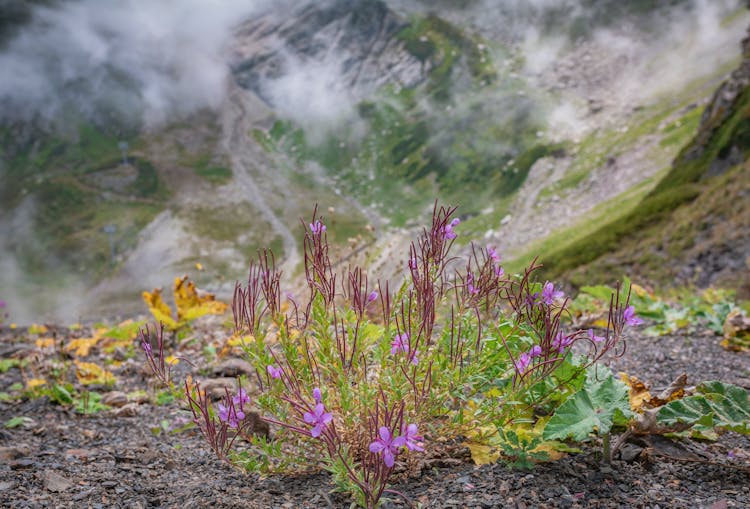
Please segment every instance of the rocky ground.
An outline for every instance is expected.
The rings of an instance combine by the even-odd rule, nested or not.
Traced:
[[[86,416],[50,402],[46,397],[28,400],[3,400],[0,404],[0,423],[21,416],[26,418],[21,426],[0,429],[0,506],[12,508],[206,507],[219,508],[349,508],[348,497],[332,492],[334,486],[325,472],[293,476],[272,475],[264,478],[237,470],[215,458],[195,432],[169,433],[161,426],[174,425],[183,414],[178,403],[154,404],[146,397],[123,397],[131,391],[147,387],[147,378],[139,355],[112,368],[118,383],[106,396],[114,408]],[[533,471],[513,470],[501,464],[478,467],[472,464],[467,450],[458,442],[439,457],[426,453],[416,475],[397,474],[392,487],[404,496],[392,495],[383,507],[464,508],[622,507],[677,508],[725,508],[750,506],[750,438],[728,433],[715,442],[671,441],[658,437],[628,443],[621,449],[628,462],[620,457],[610,466],[601,466],[598,443],[584,444],[582,453],[537,466]],[[704,333],[661,337],[632,337],[624,356],[613,361],[611,366],[637,376],[661,388],[685,371],[691,383],[715,378],[750,388],[750,359],[747,354],[730,352],[719,347],[719,338]],[[0,390],[10,392],[12,384],[28,380],[45,361],[25,331],[4,329],[0,333],[0,359],[27,358],[34,363],[21,370],[15,367],[0,375]],[[55,340],[63,343],[87,331],[51,330]],[[208,377],[227,374],[226,358],[206,372]]]

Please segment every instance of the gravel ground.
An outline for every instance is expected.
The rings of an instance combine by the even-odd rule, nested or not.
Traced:
[[[31,419],[23,426],[0,431],[0,506],[12,508],[92,508],[201,507],[224,508],[347,508],[351,504],[345,496],[331,492],[333,486],[327,474],[260,477],[238,471],[214,458],[194,432],[154,434],[151,429],[180,412],[176,404],[161,406],[134,402],[107,412],[85,416],[42,399],[0,403],[0,422],[22,415]],[[610,468],[601,466],[597,443],[585,445],[582,452],[551,463],[538,465],[533,471],[512,470],[501,464],[476,467],[470,462],[467,451],[458,445],[451,456],[425,461],[418,476],[396,478],[392,488],[404,495],[388,500],[383,507],[459,508],[632,507],[665,508],[709,508],[750,507],[750,438],[728,433],[715,443],[690,441],[672,442],[658,437],[622,448],[641,453],[634,461],[615,460]],[[692,383],[713,378],[750,387],[750,356],[721,349],[717,337],[702,335],[631,338],[625,356],[614,361],[611,367],[634,374],[659,389],[686,370]],[[126,361],[117,371],[119,391],[128,391],[146,384],[138,360]],[[5,358],[29,355],[31,350],[19,342],[20,333],[6,330],[0,332],[0,355]],[[22,379],[19,368],[0,374],[0,391]]]

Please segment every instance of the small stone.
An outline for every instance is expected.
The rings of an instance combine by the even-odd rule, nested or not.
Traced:
[[[31,468],[35,466],[35,462],[33,460],[26,458],[14,461],[11,461],[9,465],[12,470],[19,470],[24,469]]]
[[[124,406],[113,411],[114,415],[117,417],[134,417],[138,415],[138,405],[135,403],[129,403]]]
[[[87,489],[87,490],[82,491],[73,496],[72,498],[74,501],[78,501],[82,500],[87,497],[95,490],[91,489]]]
[[[87,460],[89,457],[94,456],[94,452],[90,450],[86,449],[70,449],[65,451],[65,457],[72,457],[76,458],[80,460]]]
[[[213,373],[218,376],[231,377],[235,377],[241,375],[254,375],[256,371],[254,367],[248,362],[242,359],[234,358],[230,358],[213,368]]]
[[[6,481],[4,482],[0,482],[0,492],[7,491],[11,489],[15,486],[15,483],[11,481]]]
[[[212,399],[220,399],[226,395],[225,388],[229,390],[230,394],[233,394],[236,390],[236,380],[233,378],[217,378],[200,381],[200,386],[201,390],[205,390]]]
[[[45,470],[43,474],[43,480],[45,489],[52,492],[63,492],[68,490],[73,484],[70,480],[51,470]]]
[[[7,461],[15,460],[16,459],[28,455],[29,451],[27,446],[20,445],[13,447],[0,447],[0,459]]]
[[[105,488],[113,488],[117,486],[118,485],[117,481],[105,481],[101,483],[101,486]]]
[[[643,447],[634,444],[626,443],[620,449],[619,454],[621,459],[626,462],[630,463],[636,460],[640,455],[643,451]]]
[[[129,402],[128,398],[126,394],[120,391],[113,391],[104,395],[101,400],[101,403],[108,406],[119,408],[125,406]]]

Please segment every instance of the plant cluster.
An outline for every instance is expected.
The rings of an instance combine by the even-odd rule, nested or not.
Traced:
[[[362,268],[352,266],[337,274],[331,261],[324,218],[315,211],[304,227],[305,299],[281,291],[281,276],[271,252],[263,251],[250,266],[247,282],[236,286],[232,305],[235,333],[256,369],[256,379],[244,381],[235,395],[227,391],[217,408],[198,384],[186,381],[183,388],[197,427],[219,457],[251,468],[274,472],[324,465],[341,489],[352,494],[361,506],[374,508],[387,490],[388,479],[399,466],[418,467],[420,454],[439,454],[437,437],[469,437],[487,448],[496,445],[508,460],[525,466],[540,458],[571,430],[558,422],[554,434],[544,431],[566,400],[595,383],[599,396],[620,382],[598,373],[595,364],[606,355],[623,353],[625,328],[641,323],[626,295],[612,294],[605,329],[574,330],[568,326],[568,298],[551,282],[535,281],[538,265],[532,263],[521,275],[506,275],[494,248],[473,245],[465,261],[450,255],[460,223],[453,208],[435,206],[431,223],[411,245],[403,266],[407,276],[395,291],[388,282],[373,282]],[[151,369],[164,384],[175,387],[165,355],[162,329],[142,330],[142,346]],[[254,434],[258,418],[273,426],[273,438]],[[607,434],[613,420],[602,417],[591,428]]]

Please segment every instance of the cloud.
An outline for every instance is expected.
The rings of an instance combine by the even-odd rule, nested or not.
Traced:
[[[0,82],[0,121],[59,121],[72,115],[79,115],[102,122],[121,119],[152,125],[205,108],[214,108],[221,104],[229,72],[223,51],[232,34],[232,26],[272,4],[271,0],[162,0],[83,0],[36,7],[29,23],[0,49],[0,68],[4,77]]]

